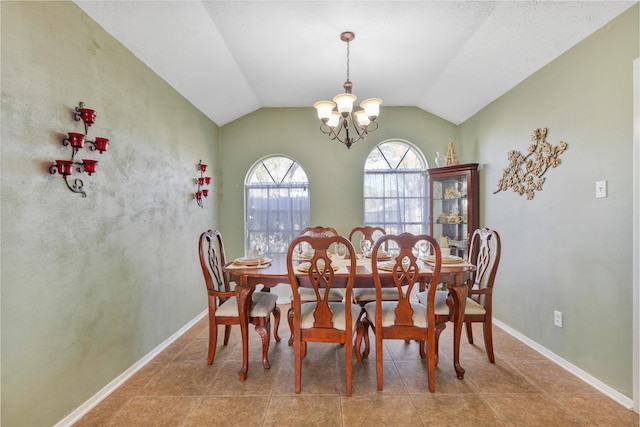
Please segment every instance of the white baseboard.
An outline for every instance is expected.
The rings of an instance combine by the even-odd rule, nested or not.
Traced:
[[[131,377],[181,336],[199,321],[208,314],[208,309],[206,309],[192,320],[133,365],[113,380],[92,397],[55,425],[55,427],[64,427],[71,426],[79,420]]]
[[[493,324],[499,327],[506,332],[566,370],[618,403],[626,408],[630,410],[634,409],[633,399],[624,395],[572,364],[557,355],[546,348],[494,318],[493,319]]]

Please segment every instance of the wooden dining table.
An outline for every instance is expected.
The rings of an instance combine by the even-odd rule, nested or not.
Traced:
[[[235,289],[238,305],[242,343],[242,367],[238,374],[241,381],[246,379],[249,359],[248,338],[250,303],[256,286],[260,284],[264,286],[263,291],[267,291],[279,284],[289,282],[285,254],[270,256],[270,262],[266,265],[251,266],[241,265],[231,262],[224,266],[223,270],[236,285]],[[453,323],[454,357],[454,368],[459,379],[463,379],[465,371],[460,364],[459,357],[461,334],[467,295],[467,289],[466,280],[476,267],[466,262],[452,264],[442,264],[440,275],[440,281],[446,284],[449,294],[448,304],[451,310],[450,319]],[[366,257],[359,257],[357,261],[355,287],[374,287],[373,276],[371,266],[371,259]],[[425,262],[421,261],[421,270],[425,270],[427,279],[431,266]],[[346,268],[336,270],[336,275],[348,274]],[[350,260],[342,260],[343,264]]]

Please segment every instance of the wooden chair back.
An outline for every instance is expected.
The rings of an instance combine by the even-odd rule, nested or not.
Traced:
[[[314,227],[307,227],[301,231],[300,235],[323,235],[327,236],[332,235],[336,236],[340,234],[332,227],[316,226]]]
[[[471,238],[468,262],[476,266],[475,272],[472,275],[468,283],[470,295],[468,296],[489,310],[491,309],[491,299],[492,291],[501,255],[501,243],[499,235],[496,231],[488,228],[476,229]]]
[[[199,241],[199,257],[205,283],[209,295],[216,298],[222,298],[221,303],[228,298],[235,295],[231,290],[228,276],[223,272],[222,268],[226,262],[223,239],[221,233],[217,230],[209,230],[201,234]]]
[[[369,240],[372,248],[378,238],[386,234],[385,229],[381,227],[365,226],[359,226],[352,229],[349,234],[349,240],[353,243],[355,247],[359,247],[359,240],[364,239]],[[384,247],[385,252],[388,248],[387,243]],[[358,241],[354,243],[354,239],[357,239]],[[360,237],[360,239],[357,238]]]

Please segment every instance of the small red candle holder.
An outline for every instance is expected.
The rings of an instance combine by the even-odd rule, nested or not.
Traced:
[[[95,110],[86,108],[77,108],[77,111],[80,117],[85,124],[85,125],[90,126],[95,123],[96,115],[96,114]]]
[[[68,134],[68,138],[65,139],[73,148],[76,152],[81,148],[84,146],[85,140],[85,135],[80,133],[69,132]],[[63,144],[66,145],[68,144]]]
[[[101,155],[104,151],[107,151],[109,143],[109,139],[102,137],[96,137],[95,140],[95,149],[99,151]]]
[[[205,179],[202,177],[198,177],[200,178],[197,178],[198,183],[200,186],[204,185],[204,183]]]
[[[83,159],[83,165],[84,171],[88,173],[89,176],[96,172],[96,169],[98,162],[97,160],[87,159]]]
[[[205,182],[208,186],[209,185],[211,181],[211,177],[207,177],[209,176],[205,177]]]
[[[92,144],[89,148],[93,151],[99,151],[101,154],[108,149],[109,139],[102,137],[96,137],[94,141],[87,139],[88,131],[88,127],[95,123],[96,115],[96,111],[85,107],[83,101],[74,109],[75,121],[83,120],[84,126],[84,133],[73,132],[69,132],[67,137],[62,140],[63,145],[72,147],[71,160],[56,160],[56,164],[50,166],[49,171],[52,175],[58,173],[63,176],[68,188],[72,191],[86,197],[86,193],[83,189],[83,183],[81,179],[70,177],[73,173],[73,167],[78,167],[78,171],[87,172],[89,176],[96,172],[98,161],[90,159],[82,159],[82,163],[74,161],[80,148],[84,148],[85,142]]]
[[[199,201],[203,200],[202,199],[202,193],[201,191],[197,191],[195,194],[196,199]]]
[[[200,163],[200,170],[203,172],[205,172],[207,168],[207,165],[205,164]]]
[[[74,161],[64,160],[56,160],[56,164],[51,168],[57,168],[58,173],[61,175],[66,176],[72,174],[73,169]]]
[[[202,193],[205,198],[208,196],[208,191],[210,190],[206,189],[202,189]]]

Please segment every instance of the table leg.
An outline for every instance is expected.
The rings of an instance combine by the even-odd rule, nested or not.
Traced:
[[[248,337],[249,315],[250,305],[254,288],[247,285],[246,279],[244,276],[241,281],[237,285],[235,289],[240,320],[240,324],[242,347],[242,368],[238,373],[240,381],[245,381],[248,370],[248,356],[249,352],[248,345]]]
[[[459,358],[462,327],[464,320],[464,312],[467,294],[467,288],[466,284],[461,284],[457,285],[447,285],[449,290],[449,294],[453,307],[452,314],[453,312],[454,334],[454,366],[458,379],[463,379],[465,371],[460,364]]]

